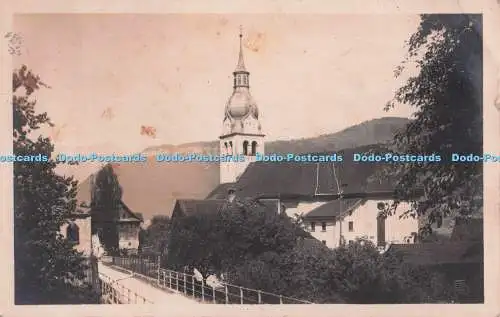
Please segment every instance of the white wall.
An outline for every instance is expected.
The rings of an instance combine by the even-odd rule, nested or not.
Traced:
[[[90,217],[83,219],[77,219],[73,221],[79,228],[79,243],[75,247],[78,252],[83,252],[85,256],[90,256],[91,252],[91,218]],[[64,238],[66,238],[66,229],[70,223],[66,223],[60,227],[60,231]]]
[[[405,243],[408,238],[411,242],[413,241],[412,232],[417,233],[419,228],[418,221],[415,217],[415,219],[409,217],[400,219],[399,216],[401,216],[406,210],[410,209],[410,205],[407,203],[401,203],[396,211],[396,214],[388,217],[386,220],[386,241],[389,243]],[[384,201],[390,203],[392,201]]]
[[[245,140],[249,142],[248,153],[251,153],[251,143],[255,140],[258,144],[257,149],[258,153],[265,153],[264,137],[260,136],[255,136],[236,135],[220,140],[220,154],[224,155],[225,152],[224,147],[224,143],[227,142],[227,143],[232,142],[233,146],[233,155],[238,155],[243,154],[243,143]],[[237,178],[242,174],[250,163],[255,161],[255,156],[246,156],[244,162],[220,162],[220,183],[229,183],[236,182]]]
[[[311,224],[309,220],[306,225],[312,236],[320,241],[326,241],[326,245],[331,248],[335,248],[339,246],[341,231],[346,243],[361,238],[366,239],[371,241],[377,245],[377,216],[379,212],[377,205],[380,202],[392,203],[388,200],[368,200],[353,210],[352,215],[348,215],[341,221],[334,222],[330,219],[318,219],[315,223],[315,231],[311,232]],[[408,218],[406,219],[399,219],[399,215],[406,210],[409,204],[401,204],[397,210],[397,214],[387,218],[385,225],[385,237],[386,243],[396,243],[400,244],[407,243],[413,243],[412,232],[418,232],[418,223],[417,219]],[[326,221],[326,230],[322,232],[322,223]],[[353,225],[353,230],[349,232],[349,224],[351,221]]]

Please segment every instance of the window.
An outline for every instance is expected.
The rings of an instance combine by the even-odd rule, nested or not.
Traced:
[[[256,155],[257,149],[257,142],[255,141],[253,141],[251,145],[252,147],[252,156]]]
[[[311,224],[311,232],[315,232],[315,224],[313,221]]]
[[[348,228],[349,232],[353,232],[354,230],[353,220],[352,222],[351,220],[348,224]]]
[[[66,231],[66,239],[70,242],[77,244],[79,243],[79,227],[74,223],[72,222],[67,226]]]
[[[322,222],[322,231],[325,232],[326,230],[326,222]]]
[[[322,242],[325,246],[326,244],[326,240],[322,240]]]
[[[244,141],[243,144],[243,153],[244,155],[248,155],[248,146],[249,142],[248,141]]]

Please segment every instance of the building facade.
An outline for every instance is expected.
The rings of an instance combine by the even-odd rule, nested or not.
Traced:
[[[416,242],[417,235],[419,228],[418,220],[410,217],[400,217],[410,206],[406,203],[401,203],[398,207],[395,214],[385,217],[381,215],[381,208],[387,204],[391,204],[393,200],[381,199],[377,197],[370,198],[368,193],[368,198],[347,200],[337,200],[322,205],[312,210],[305,215],[303,220],[306,228],[311,234],[315,238],[323,243],[330,248],[335,248],[344,243],[354,242],[359,239],[370,241],[379,247],[383,249],[392,244],[408,244]]]

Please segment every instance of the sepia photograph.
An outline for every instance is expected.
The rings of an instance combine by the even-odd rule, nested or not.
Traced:
[[[158,304],[184,307],[207,305],[417,304],[485,304],[484,205],[484,166],[500,163],[500,153],[483,147],[483,15],[479,13],[369,14],[205,14],[17,13],[12,18],[12,32],[5,34],[12,63],[13,152],[2,151],[1,163],[12,164],[13,182],[14,305],[83,305]]]

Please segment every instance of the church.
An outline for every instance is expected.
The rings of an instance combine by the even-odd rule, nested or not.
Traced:
[[[415,243],[419,225],[417,219],[409,218],[398,218],[401,213],[388,217],[381,217],[381,209],[392,201],[394,191],[391,181],[380,180],[374,177],[377,165],[355,162],[348,159],[340,163],[288,162],[268,162],[256,161],[256,155],[264,155],[266,135],[259,119],[259,108],[250,91],[250,73],[245,64],[242,40],[243,34],[239,33],[239,54],[237,64],[233,74],[233,91],[224,108],[222,124],[222,134],[219,138],[220,155],[244,156],[244,160],[236,161],[220,162],[220,184],[204,199],[177,199],[172,215],[173,219],[198,212],[216,212],[229,199],[236,197],[253,198],[276,207],[277,213],[284,213],[291,217],[299,217],[312,236],[330,248],[335,248],[342,244],[359,239],[367,239],[378,245],[382,250],[393,244]],[[339,151],[339,153],[349,158],[355,152],[364,152],[379,148],[378,144]],[[402,204],[397,208],[403,212],[407,210],[408,205]],[[343,195],[356,198],[344,199]]]

